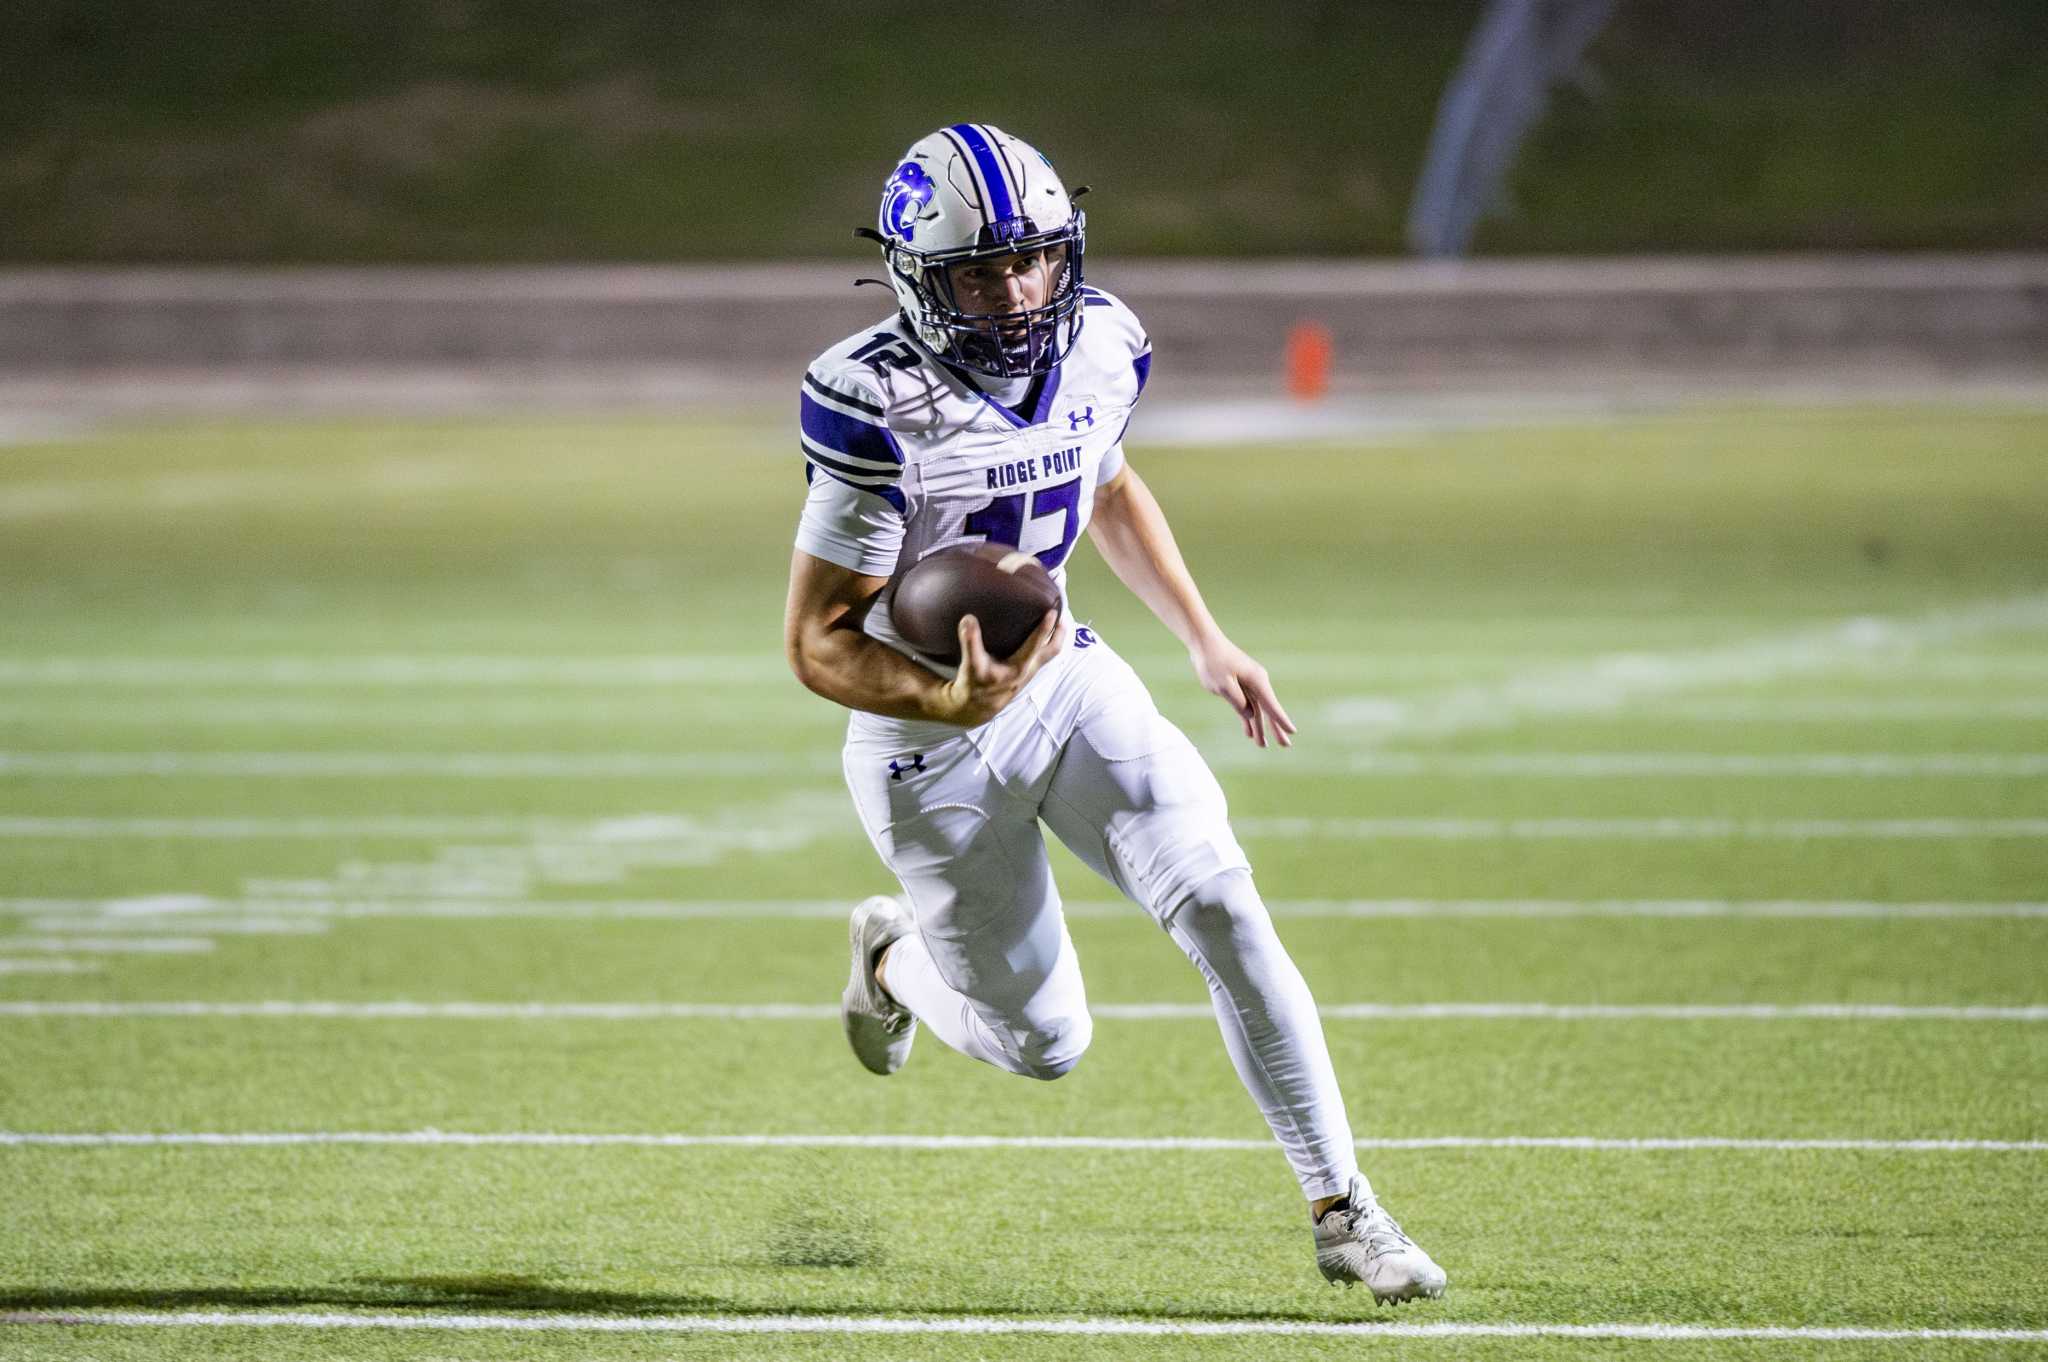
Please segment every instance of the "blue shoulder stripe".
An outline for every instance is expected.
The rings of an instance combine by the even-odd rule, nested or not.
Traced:
[[[852,476],[872,481],[896,482],[902,475],[902,469],[897,465],[881,464],[844,455],[822,447],[807,437],[800,436],[800,448],[806,458]]]
[[[1137,379],[1138,391],[1141,395],[1149,378],[1149,370],[1152,358],[1152,352],[1148,351],[1134,358],[1133,365]]]
[[[827,475],[848,486],[880,497],[900,514],[907,514],[907,502],[902,492],[893,485],[868,486],[851,480],[828,468],[823,468]],[[823,466],[814,462],[807,462],[805,469],[806,483],[811,482],[813,472]]]
[[[800,425],[804,434],[825,449],[862,459],[899,464],[903,462],[902,453],[893,436],[888,430],[825,406],[813,398],[808,391],[800,394]]]
[[[879,422],[883,419],[885,414],[882,408],[857,395],[841,391],[824,383],[811,374],[806,372],[804,384],[818,395],[870,414]]]

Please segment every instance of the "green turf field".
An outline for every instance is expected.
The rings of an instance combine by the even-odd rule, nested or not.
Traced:
[[[847,903],[888,887],[837,782],[838,713],[791,681],[779,658],[780,607],[801,475],[780,418],[180,427],[0,449],[0,1305],[0,1358],[517,1358],[1986,1357],[2048,1353],[2048,417],[2016,409],[1932,408],[1695,411],[1608,424],[1231,451],[1134,447],[1222,621],[1268,664],[1303,733],[1295,750],[1257,752],[1090,552],[1076,555],[1073,598],[1213,759],[1280,925],[1324,1009],[1367,1170],[1401,1221],[1451,1272],[1447,1299],[1395,1312],[1321,1286],[1290,1175],[1229,1068],[1195,974],[1158,930],[1057,853],[1098,1024],[1095,1047],[1070,1079],[1042,1085],[974,1065],[926,1038],[903,1075],[874,1080],[845,1053],[835,1019]]]

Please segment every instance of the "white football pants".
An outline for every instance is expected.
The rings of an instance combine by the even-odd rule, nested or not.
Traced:
[[[891,949],[886,968],[888,991],[952,1048],[1013,1073],[1055,1080],[1077,1064],[1093,1035],[1079,965],[1046,857],[1041,821],[1082,861],[1149,912],[1192,960],[1207,982],[1229,1055],[1311,1199],[1342,1194],[1357,1171],[1350,1129],[1313,1000],[1278,937],[1251,880],[1247,860],[1229,827],[1223,791],[1190,741],[1158,712],[1139,678],[1098,638],[1083,631],[993,721],[930,746],[905,751],[900,740],[849,730],[844,768],[862,824],[883,860],[901,882],[919,930]]]

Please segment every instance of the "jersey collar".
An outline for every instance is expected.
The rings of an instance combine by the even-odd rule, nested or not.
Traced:
[[[894,329],[927,357],[933,367],[962,395],[976,397],[1011,427],[1020,429],[1043,423],[1047,420],[1060,385],[1062,366],[1057,366],[1038,378],[1026,393],[1025,404],[1030,410],[1029,418],[1007,406],[981,389],[972,372],[954,365],[927,346],[903,320],[900,313],[893,321]]]
[[[970,372],[957,369],[950,365],[946,365],[965,386],[1015,429],[1043,423],[1049,416],[1051,407],[1060,385],[1061,367],[1057,366],[1034,379],[1026,391],[1020,408],[1013,409],[983,390]],[[1028,410],[1029,416],[1022,414]]]

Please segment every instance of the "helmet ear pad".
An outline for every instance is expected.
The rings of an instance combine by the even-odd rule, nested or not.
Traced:
[[[927,283],[927,267],[916,253],[892,244],[884,244],[883,251],[889,281],[898,301],[900,310],[923,344],[938,354],[947,355],[951,340],[939,320],[941,310]]]

